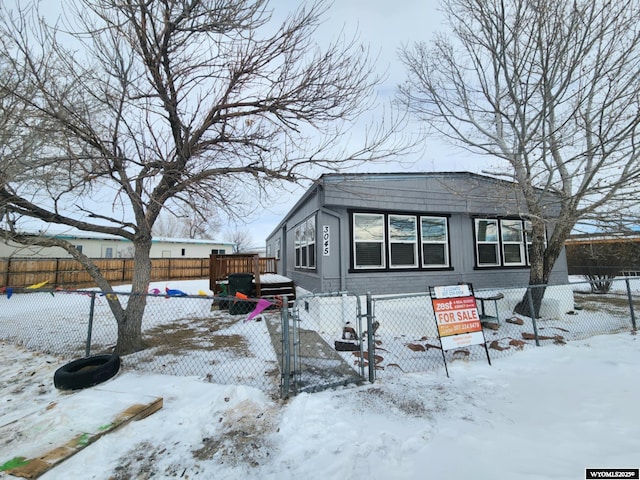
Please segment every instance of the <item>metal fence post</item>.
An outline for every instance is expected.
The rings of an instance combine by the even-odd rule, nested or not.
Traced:
[[[533,297],[531,291],[531,286],[527,286],[527,296],[530,310],[530,314],[532,321],[536,346],[540,346],[539,337],[538,333],[536,320],[535,315],[535,311],[533,301]]]
[[[300,343],[299,334],[299,322],[295,321],[300,319],[298,315],[297,315],[292,318],[291,327],[292,333],[291,344],[293,359],[293,367],[290,374],[293,379],[293,392],[297,395],[301,377]]]
[[[96,292],[92,290],[91,294],[90,307],[87,336],[85,352],[85,357],[90,357],[91,346],[92,330],[94,314],[96,296]]]
[[[285,295],[282,302],[281,312],[282,346],[282,367],[283,369],[282,374],[281,397],[284,398],[289,398],[291,372],[290,359],[289,321],[288,312],[288,300]]]
[[[632,328],[634,331],[637,329],[634,309],[632,295],[630,285],[629,278],[625,278],[626,287],[629,304],[632,324]]]
[[[367,324],[368,366],[369,380],[371,383],[375,382],[375,347],[373,321],[373,300],[370,292],[367,292],[366,296],[367,314],[366,312]]]

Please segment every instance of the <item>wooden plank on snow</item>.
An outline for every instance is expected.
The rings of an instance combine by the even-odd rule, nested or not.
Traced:
[[[23,417],[0,426],[0,438],[15,439],[0,454],[0,471],[13,476],[25,478],[37,478],[71,456],[95,442],[101,437],[134,420],[143,419],[161,409],[163,405],[163,399],[129,392],[117,392],[101,389],[101,395],[96,395],[95,391],[98,387],[74,393],[58,402]]]

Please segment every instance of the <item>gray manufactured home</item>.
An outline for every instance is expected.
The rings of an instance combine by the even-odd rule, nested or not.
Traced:
[[[518,191],[512,183],[486,176],[464,172],[433,173],[326,174],[320,177],[298,202],[266,240],[267,256],[276,256],[278,273],[292,279],[298,286],[313,292],[348,291],[357,294],[396,294],[428,291],[428,286],[455,284],[461,282],[472,283],[475,289],[493,289],[527,285],[529,274],[527,210]],[[568,279],[564,251],[555,266],[550,283],[566,283]],[[548,207],[553,208],[551,198]]]

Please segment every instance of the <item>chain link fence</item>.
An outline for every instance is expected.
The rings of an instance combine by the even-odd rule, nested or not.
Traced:
[[[476,345],[442,352],[429,293],[387,296],[363,296],[341,293],[299,295],[292,308],[269,308],[251,321],[245,321],[254,304],[241,308],[230,297],[149,295],[142,324],[144,350],[122,357],[123,368],[162,374],[195,376],[214,383],[247,385],[259,388],[270,394],[283,396],[411,372],[444,370],[444,362],[486,361],[485,347]],[[596,335],[637,330],[636,314],[640,309],[640,278],[614,279],[608,293],[594,293],[589,281],[546,287],[538,315],[513,312],[518,303],[536,296],[536,287],[475,291],[490,360],[505,358],[516,351],[552,344],[562,344]],[[0,340],[59,357],[61,363],[81,357],[113,351],[117,337],[117,326],[105,295],[98,291],[22,290],[0,296]],[[131,294],[118,291],[117,296],[125,307]]]
[[[242,384],[256,387],[277,395],[280,382],[278,360],[265,320],[272,317],[280,322],[280,310],[267,310],[251,321],[244,321],[255,304],[248,302],[246,308],[237,308],[241,301],[201,295],[170,296],[160,295],[147,295],[147,303],[142,322],[142,334],[145,350],[121,357],[123,368],[170,375],[196,376],[210,382],[224,384]],[[96,291],[31,291],[25,290],[0,297],[0,339],[31,349],[60,357],[61,363],[78,358],[113,351],[117,340],[117,324],[104,294]],[[131,294],[118,291],[114,294],[125,308]],[[240,314],[230,315],[228,305],[233,305]]]
[[[443,360],[443,353],[441,348],[429,293],[386,297],[372,297],[368,303],[371,307],[373,324],[377,326],[373,340],[376,378],[412,372],[419,372],[433,370],[444,367]]]
[[[292,309],[291,322],[285,321],[283,328],[288,332],[283,340],[284,356],[290,359],[288,367],[282,370],[289,373],[282,376],[287,383],[283,385],[283,391],[295,394],[301,392],[311,392],[351,383],[358,383],[364,379],[367,362],[365,342],[367,335],[362,326],[361,306],[359,297],[345,292],[301,296],[297,298]]]
[[[552,344],[563,344],[597,335],[637,330],[636,314],[640,301],[640,279],[625,278],[613,281],[610,291],[605,294],[595,293],[589,281],[561,285],[489,290],[476,290],[475,294],[490,360],[498,359],[523,349]],[[425,293],[400,296],[379,296],[370,298],[372,319],[378,326],[373,342],[375,346],[375,377],[379,378],[404,372],[413,372],[443,369],[445,359],[448,364],[458,361],[488,360],[483,345],[476,345],[442,352],[430,295]],[[531,310],[535,298],[542,288],[544,292],[539,311]],[[523,303],[525,313],[516,313],[516,305]]]

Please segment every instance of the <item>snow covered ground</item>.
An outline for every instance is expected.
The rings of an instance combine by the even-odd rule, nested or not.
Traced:
[[[164,398],[164,407],[153,415],[109,433],[43,475],[42,479],[106,479],[120,480],[158,478],[285,479],[412,479],[416,478],[569,479],[585,478],[585,468],[640,468],[640,341],[630,331],[527,349],[492,362],[458,360],[449,365],[450,379],[441,370],[381,377],[376,383],[302,395],[286,400],[276,400],[254,387],[214,384],[199,376],[172,376],[136,372],[124,366],[118,375],[95,389],[82,390],[92,403],[109,402],[102,390],[125,391]],[[60,392],[53,387],[53,373],[60,365],[59,358],[30,351],[3,341],[0,350],[0,427],[55,403],[61,406],[75,393]],[[0,436],[0,465],[20,455],[21,438]],[[0,478],[14,478],[0,472]]]

